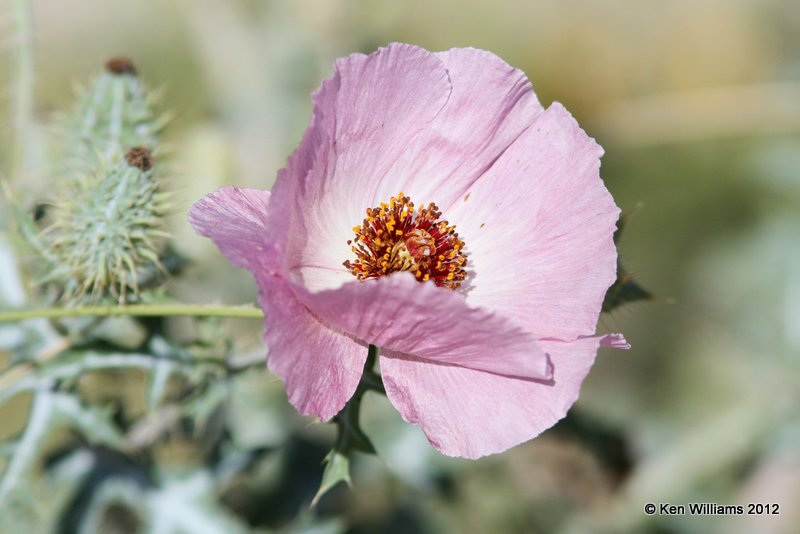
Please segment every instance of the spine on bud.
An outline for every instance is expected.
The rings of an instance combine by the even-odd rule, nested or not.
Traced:
[[[134,65],[128,59],[116,58],[107,62],[105,70],[88,88],[79,94],[76,108],[63,124],[64,159],[59,166],[57,178],[60,184],[50,225],[39,237],[49,250],[46,282],[52,283],[66,302],[76,304],[113,298],[121,303],[138,294],[140,286],[154,275],[154,266],[163,271],[160,261],[161,244],[168,235],[160,228],[167,208],[167,194],[161,192],[154,178],[155,166],[154,154],[164,121],[157,120],[152,109],[152,101],[139,82]]]
[[[53,225],[46,231],[58,260],[49,278],[61,282],[65,299],[72,302],[80,302],[87,299],[96,300],[109,294],[123,303],[129,293],[137,294],[140,274],[145,266],[159,263],[159,246],[166,234],[159,228],[166,208],[165,194],[160,192],[153,178],[154,162],[151,153],[143,147],[134,147],[128,151],[123,159],[108,173],[88,176],[72,184],[67,199],[58,204]]]
[[[74,171],[77,176],[90,172],[95,172],[99,167],[112,166],[119,161],[130,147],[140,146],[154,152],[158,143],[159,132],[163,129],[164,121],[157,118],[153,111],[153,98],[146,93],[138,77],[133,62],[124,58],[115,58],[108,61],[104,72],[86,89],[79,92],[75,109],[66,119],[63,132],[65,157],[68,168]]]

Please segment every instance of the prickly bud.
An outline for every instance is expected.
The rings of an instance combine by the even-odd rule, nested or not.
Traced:
[[[150,151],[142,147],[136,147],[127,151],[123,159],[108,172],[91,174],[68,183],[68,190],[57,205],[52,226],[42,235],[50,241],[50,249],[57,258],[48,279],[61,286],[66,301],[74,303],[100,299],[109,295],[121,302],[125,301],[128,293],[138,294],[138,283],[143,271],[159,264],[159,246],[167,235],[160,228],[166,206],[166,195],[160,192],[153,178],[154,160]]]
[[[76,109],[65,119],[62,135],[64,141],[65,161],[78,177],[114,165],[131,147],[140,146],[154,152],[158,142],[158,135],[164,124],[153,112],[153,97],[149,96],[138,79],[133,62],[124,58],[115,58],[107,61],[105,71],[86,89],[78,93]]]

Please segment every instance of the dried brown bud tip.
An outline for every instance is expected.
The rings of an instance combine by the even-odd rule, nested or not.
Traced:
[[[136,75],[136,71],[135,67],[130,59],[122,57],[109,59],[106,63],[106,68],[110,73],[118,75],[127,74],[135,76]]]
[[[128,151],[125,157],[129,166],[137,167],[143,171],[147,171],[151,169],[154,163],[153,157],[149,150],[143,147],[134,147]]]

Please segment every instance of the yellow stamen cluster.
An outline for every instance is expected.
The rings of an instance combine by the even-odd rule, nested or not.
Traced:
[[[357,258],[353,263],[349,259],[342,264],[360,280],[375,278],[399,271],[413,272],[419,282],[433,281],[436,285],[454,290],[458,288],[466,276],[465,268],[467,259],[463,252],[464,244],[459,238],[454,226],[439,220],[442,214],[434,202],[416,210],[413,202],[401,192],[396,196],[374,208],[368,208],[362,224],[354,227],[355,239],[347,241]]]

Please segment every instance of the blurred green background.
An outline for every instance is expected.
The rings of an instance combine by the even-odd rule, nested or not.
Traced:
[[[177,113],[167,135],[173,163],[168,187],[178,192],[171,229],[181,250],[195,262],[169,293],[190,302],[253,302],[255,289],[246,272],[232,268],[208,241],[195,236],[184,219],[190,203],[224,183],[268,189],[305,128],[310,112],[310,92],[330,73],[333,59],[354,52],[368,52],[391,41],[410,42],[432,50],[469,46],[488,49],[526,72],[544,105],[560,100],[606,151],[601,172],[618,205],[633,215],[619,250],[626,267],[659,298],[654,302],[630,305],[600,319],[603,330],[624,332],[633,348],[628,352],[603,351],[584,386],[574,420],[506,453],[473,462],[442,457],[380,397],[368,398],[365,427],[378,446],[379,458],[364,458],[356,466],[354,491],[341,488],[324,501],[315,515],[307,509],[331,433],[297,416],[286,402],[280,381],[258,368],[237,378],[227,419],[236,440],[248,447],[272,451],[251,480],[227,491],[224,499],[248,528],[334,532],[797,532],[800,525],[800,137],[800,3],[793,0],[559,1],[279,1],[34,0],[36,116],[41,122],[72,105],[72,83],[87,81],[110,56],[129,55],[150,87],[164,86],[161,108]],[[770,517],[648,517],[641,511],[646,502],[779,503],[781,515]],[[9,87],[14,42],[10,1],[0,6],[0,83]],[[49,186],[35,150],[26,164],[28,180],[13,186],[27,198],[41,197]],[[259,322],[229,321],[241,353],[261,351]],[[172,449],[163,461],[191,465],[192,449]],[[7,404],[0,413],[6,426],[24,406]],[[3,92],[0,115],[7,118],[11,99]],[[12,131],[5,127],[1,134],[6,153]],[[42,132],[30,131],[34,147]]]

